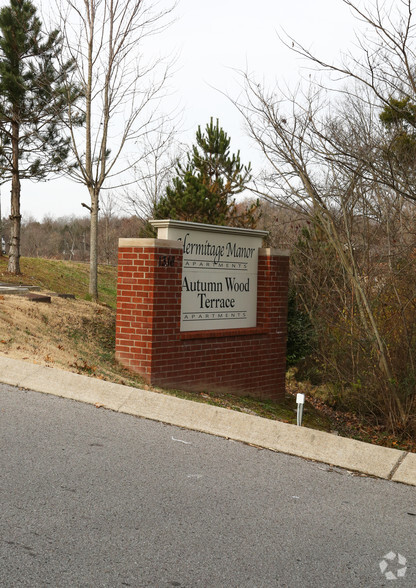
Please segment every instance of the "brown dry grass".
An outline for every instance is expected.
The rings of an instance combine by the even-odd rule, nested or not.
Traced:
[[[70,371],[126,384],[145,386],[141,379],[128,373],[114,361],[115,311],[105,306],[81,300],[63,299],[52,295],[50,304],[31,301],[22,296],[0,296],[0,353],[16,359],[22,359],[42,365],[53,366]]]

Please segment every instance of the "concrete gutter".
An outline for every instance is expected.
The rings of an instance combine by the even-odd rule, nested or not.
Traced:
[[[0,356],[0,381],[6,384],[100,406],[115,411],[162,422],[223,437],[284,453],[329,464],[368,475],[416,486],[416,454],[378,446],[310,429],[205,404],[182,399],[164,394],[129,387],[27,362]]]

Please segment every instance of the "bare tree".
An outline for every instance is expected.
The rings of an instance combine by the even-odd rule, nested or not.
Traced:
[[[342,0],[364,27],[357,34],[357,45],[354,50],[333,61],[317,56],[292,37],[286,36],[285,42],[288,48],[305,58],[308,65],[319,73],[316,79],[311,78],[305,92],[299,87],[295,93],[289,94],[277,88],[270,91],[248,75],[244,76],[245,92],[235,103],[245,118],[249,132],[263,151],[269,167],[257,182],[257,192],[271,202],[277,202],[308,220],[311,228],[305,228],[296,245],[294,258],[301,269],[299,276],[303,281],[304,307],[319,320],[323,344],[334,349],[337,338],[343,353],[333,357],[323,349],[326,365],[331,363],[339,382],[352,382],[356,390],[364,380],[372,394],[361,393],[375,408],[385,410],[391,429],[416,430],[415,305],[413,248],[415,244],[413,224],[415,215],[410,203],[416,201],[416,36],[412,1],[359,3],[352,0]],[[346,343],[351,342],[349,354]]]
[[[358,149],[348,149],[343,137],[333,136],[333,151],[338,153],[338,162],[348,169],[359,167],[363,178],[372,180],[412,201],[416,201],[416,67],[416,36],[413,0],[401,0],[391,3],[374,0],[362,4],[352,0],[342,0],[356,18],[361,28],[357,34],[357,42],[354,51],[345,52],[338,60],[330,61],[313,53],[297,40],[288,35],[284,41],[288,48],[306,59],[310,67],[327,76],[320,79],[320,84],[335,93],[344,95],[349,103],[362,103],[362,111],[368,111],[368,105],[377,111],[377,117],[387,109],[397,121],[405,122],[398,134],[412,136],[411,153],[404,156],[403,150],[393,149],[397,137],[384,126],[376,135],[368,135]],[[410,156],[413,161],[409,166]]]
[[[176,127],[171,125],[167,120],[162,125],[152,133],[146,134],[138,145],[143,157],[132,168],[132,183],[125,189],[121,198],[125,210],[136,215],[144,221],[153,218],[155,208],[160,199],[166,192],[166,188],[169,184],[175,172],[175,166],[181,158],[184,147],[176,141]]]
[[[144,55],[146,37],[164,32],[175,4],[161,10],[156,2],[149,0],[84,0],[80,2],[69,0],[60,4],[61,28],[66,40],[66,52],[76,63],[75,76],[76,83],[82,88],[83,96],[81,103],[70,107],[70,121],[78,119],[80,114],[84,117],[85,123],[82,133],[75,125],[70,124],[73,153],[76,165],[71,172],[73,178],[87,187],[91,202],[82,204],[89,210],[91,227],[90,236],[90,294],[94,300],[98,300],[97,271],[97,243],[99,202],[101,190],[105,188],[113,188],[121,184],[124,172],[135,163],[131,156],[132,150],[137,152],[136,142],[145,134],[159,126],[158,102],[170,68],[159,58],[146,60]],[[138,152],[136,161],[142,156]]]
[[[373,372],[373,385],[378,387],[377,403],[382,396],[382,404],[392,429],[406,430],[411,420],[415,405],[414,393],[408,394],[399,383],[403,366],[399,359],[396,333],[398,329],[407,337],[406,354],[410,359],[407,373],[413,378],[415,346],[413,336],[408,330],[410,295],[402,286],[401,277],[390,262],[398,257],[392,255],[393,237],[384,231],[384,250],[372,246],[376,225],[382,226],[385,231],[398,224],[392,221],[393,208],[385,210],[384,201],[396,200],[396,210],[403,211],[401,193],[394,190],[376,176],[374,162],[381,167],[386,161],[381,152],[374,153],[374,148],[384,137],[379,115],[380,109],[371,102],[367,89],[334,100],[324,89],[312,84],[304,94],[286,95],[278,89],[269,92],[247,75],[245,79],[245,94],[235,103],[245,118],[249,133],[262,150],[268,163],[268,169],[257,182],[256,192],[266,199],[286,206],[310,222],[310,228],[297,245],[298,255],[305,258],[301,264],[303,273],[315,287],[306,289],[308,297],[303,300],[304,306],[312,316],[323,299],[330,310],[325,316],[326,336],[341,337],[343,341],[351,340],[349,377],[352,382],[362,381],[364,376],[363,363],[360,371],[356,368],[357,357],[366,355],[366,372]],[[396,321],[387,320],[381,315],[378,299],[389,300]],[[341,363],[336,359],[339,381],[345,381],[346,377],[340,370]],[[375,403],[375,396],[366,399]],[[327,353],[326,361],[332,360]]]

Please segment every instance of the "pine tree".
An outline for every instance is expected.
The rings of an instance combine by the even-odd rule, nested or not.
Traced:
[[[52,172],[60,170],[65,164],[69,151],[69,140],[61,135],[63,122],[62,118],[67,102],[68,95],[63,89],[63,83],[72,67],[70,61],[58,67],[58,57],[61,51],[61,42],[59,31],[55,30],[49,34],[44,34],[36,9],[30,0],[10,0],[10,4],[0,9],[0,170],[2,182],[11,180],[11,229],[8,272],[20,274],[20,236],[21,216],[20,207],[21,179],[41,180]],[[72,88],[71,92],[76,93],[76,89]]]
[[[416,106],[408,97],[398,99],[394,98],[390,98],[388,104],[385,105],[380,115],[380,119],[387,132],[388,142],[384,150],[384,156],[388,159],[390,164],[399,169],[401,172],[415,169],[416,159]]]
[[[166,218],[211,224],[254,227],[257,221],[256,213],[260,204],[256,203],[246,207],[237,204],[234,197],[245,189],[251,178],[251,167],[243,165],[240,160],[240,152],[230,155],[230,138],[219,125],[218,118],[214,126],[212,117],[203,134],[200,125],[196,134],[196,141],[187,157],[186,166],[179,163],[176,170],[178,175],[172,180],[172,186],[167,187],[166,194],[159,202],[155,209],[155,218]]]

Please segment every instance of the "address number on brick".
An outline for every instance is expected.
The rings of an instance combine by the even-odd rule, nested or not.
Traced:
[[[161,267],[174,267],[175,263],[175,256],[159,255],[158,262],[158,266]]]

